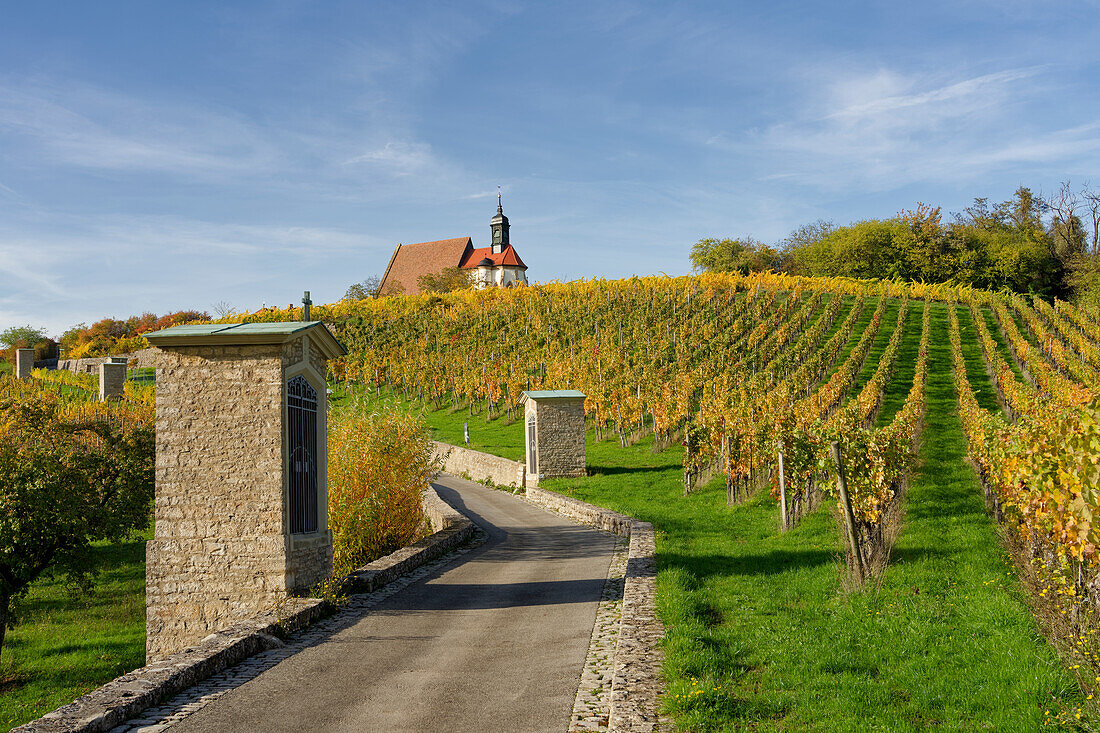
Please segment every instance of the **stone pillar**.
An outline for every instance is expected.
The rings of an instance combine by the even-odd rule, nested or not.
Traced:
[[[126,364],[112,363],[101,363],[99,369],[99,400],[103,401],[112,398],[120,398],[124,393],[124,384],[126,376]]]
[[[16,377],[20,379],[29,379],[34,365],[35,350],[32,348],[28,349],[16,349]]]
[[[584,394],[577,390],[525,391],[521,400],[525,405],[525,418],[524,422],[527,471],[527,485],[536,485],[539,478],[586,476]]]
[[[321,322],[178,326],[145,336],[157,350],[155,536],[147,545],[147,661],[159,659],[193,644],[217,630],[271,608],[292,593],[305,591],[332,573],[332,537],[327,524],[326,360],[346,353]]]

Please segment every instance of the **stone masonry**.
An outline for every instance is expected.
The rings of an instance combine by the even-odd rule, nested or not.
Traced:
[[[34,349],[17,349],[16,354],[16,377],[20,379],[29,379],[31,376],[31,372],[34,366],[34,361],[35,353]]]
[[[458,476],[468,476],[472,481],[483,482],[487,480],[500,487],[520,488],[525,486],[525,465],[521,462],[517,462],[496,456],[454,445],[433,441],[433,457],[441,462],[445,472]]]
[[[290,593],[306,589],[332,574],[332,538],[327,526],[326,443],[326,383],[315,356],[326,358],[343,350],[326,330],[322,337],[300,328],[288,338],[268,332],[234,345],[227,334],[199,335],[168,329],[148,336],[157,347],[157,400],[155,532],[147,547],[147,661],[153,661],[195,644],[214,631],[273,607]],[[290,534],[288,512],[287,381],[300,373],[317,392],[318,528],[314,533]],[[286,324],[289,331],[309,324]]]
[[[99,368],[99,397],[101,401],[109,399],[123,397],[127,366],[125,363],[102,363]]]
[[[522,393],[525,406],[525,443],[530,484],[536,484],[539,478],[584,476],[586,472],[584,394],[576,390],[532,391]]]

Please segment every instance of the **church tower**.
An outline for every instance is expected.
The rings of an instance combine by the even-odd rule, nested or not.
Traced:
[[[491,254],[499,254],[510,244],[509,235],[509,222],[507,217],[503,214],[501,202],[501,196],[498,185],[498,206],[496,215],[491,220]]]

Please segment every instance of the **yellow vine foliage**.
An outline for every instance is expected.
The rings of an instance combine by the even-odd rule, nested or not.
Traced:
[[[425,528],[425,517],[421,500],[424,491],[440,467],[433,458],[430,430],[420,418],[395,409],[369,410],[361,401],[339,406],[329,417],[328,445],[329,461],[328,473],[329,523],[334,542],[334,575],[344,575],[415,540]]]

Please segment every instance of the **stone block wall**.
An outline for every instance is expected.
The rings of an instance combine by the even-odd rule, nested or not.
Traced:
[[[117,359],[125,359],[128,367],[132,369],[156,366],[155,361],[157,349],[149,348],[136,351],[130,354],[126,354],[110,357],[59,358],[56,369],[72,371],[78,373],[87,373],[94,374],[98,373],[99,366],[104,363],[109,363]]]
[[[239,347],[182,347],[158,354],[155,527],[153,539],[147,544],[147,659],[151,661],[194,644],[213,631],[265,609],[287,594],[287,585],[283,523],[283,469],[281,409],[284,399],[280,346],[243,346]],[[268,405],[268,410],[257,410],[255,405]]]
[[[125,363],[104,363],[99,365],[99,400],[104,400],[123,396],[127,368]]]
[[[35,353],[34,349],[16,349],[16,368],[15,372],[16,378],[23,379],[29,379],[31,376],[31,372],[34,367],[34,359]]]
[[[525,424],[534,413],[536,421],[536,472],[539,477],[573,477],[586,475],[584,398],[553,398],[527,401]]]
[[[455,475],[469,475],[472,480],[479,481],[490,480],[498,486],[510,486],[518,488],[525,486],[525,464],[473,450],[440,442],[434,442],[434,455],[442,460],[446,472]]]

